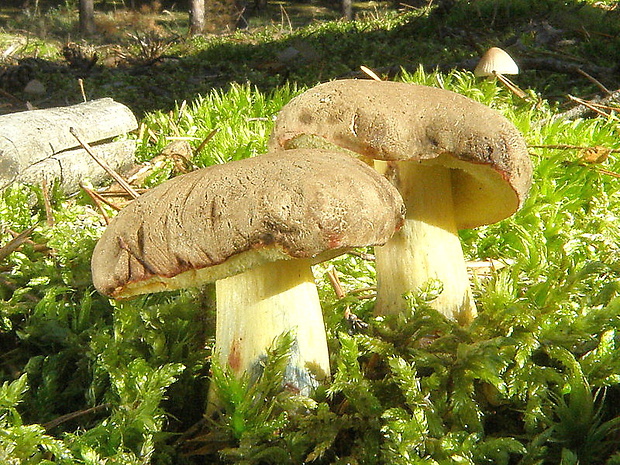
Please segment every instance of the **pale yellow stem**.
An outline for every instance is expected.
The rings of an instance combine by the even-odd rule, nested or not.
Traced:
[[[326,336],[320,303],[309,260],[294,259],[278,261],[265,264],[240,274],[217,281],[216,288],[217,314],[215,355],[223,367],[227,365],[238,375],[248,372],[252,378],[260,375],[267,348],[271,346],[275,338],[286,332],[293,332],[294,340],[290,361],[285,374],[285,382],[307,395],[318,384],[319,378],[327,378],[330,372]]]
[[[425,285],[429,279],[437,279],[443,283],[443,293],[431,303],[438,311],[462,324],[470,323],[477,313],[472,296],[464,258],[456,226],[452,194],[451,170],[438,165],[427,165],[415,162],[392,162],[387,173],[403,196],[407,210],[404,226],[383,246],[375,248],[378,286],[376,313],[382,315],[400,312],[406,307],[402,295]]]

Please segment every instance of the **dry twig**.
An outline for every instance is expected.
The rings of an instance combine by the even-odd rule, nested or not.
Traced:
[[[16,236],[6,244],[0,248],[0,260],[3,260],[16,250],[24,243],[28,240],[31,234],[35,229],[37,225],[36,224],[31,227],[23,231]]]
[[[52,227],[54,224],[54,219],[49,190],[47,182],[45,179],[43,179],[41,185],[45,211],[46,215],[46,222],[49,227]]]
[[[347,323],[350,324],[352,330],[357,331],[367,328],[368,324],[362,320],[355,314],[351,312],[349,306],[347,305],[344,312],[344,318]],[[335,270],[332,266],[327,272],[330,282],[335,292],[338,299],[340,300],[346,297],[346,294],[343,289]]]
[[[618,120],[618,118],[610,112],[611,113],[607,113],[599,108],[596,104],[590,102],[577,97],[575,97],[569,94],[568,97],[573,101],[604,117]]]
[[[213,137],[217,134],[218,130],[218,128],[214,129],[210,132],[209,133],[198,146],[195,151],[195,153],[199,153]]]
[[[382,81],[382,80],[374,71],[367,67],[363,65],[360,66],[361,71],[368,75],[371,78],[376,81]]]
[[[620,103],[620,88],[603,97],[596,97],[588,101],[588,104],[599,109],[606,109],[610,111],[618,110],[619,109],[609,105],[613,103]],[[571,109],[557,115],[557,118],[570,120],[582,117],[591,111],[591,108],[583,104],[579,104]]]
[[[505,76],[499,73],[494,73],[495,77],[503,84],[514,94],[518,97],[522,99],[526,98],[527,94],[515,84]]]
[[[99,159],[93,152],[89,145],[79,136],[74,128],[70,128],[69,131],[86,151],[108,174],[134,199],[139,197],[139,194],[115,171],[103,160]]]
[[[330,283],[332,286],[338,299],[344,298],[346,294],[343,290],[339,279],[333,267],[331,267],[327,272]]]
[[[63,415],[52,420],[42,425],[44,429],[48,432],[52,429],[66,422],[80,417],[86,415],[96,413],[102,410],[107,410],[113,405],[109,403],[105,403],[97,406],[82,410]]]
[[[608,95],[612,93],[610,91],[598,80],[582,69],[578,67],[576,71],[594,84],[606,94]]]
[[[81,187],[92,200],[95,204],[100,213],[105,221],[106,225],[109,225],[110,219],[103,207],[102,203],[105,203],[109,205],[101,196],[94,191],[87,187],[83,184],[80,184]]]

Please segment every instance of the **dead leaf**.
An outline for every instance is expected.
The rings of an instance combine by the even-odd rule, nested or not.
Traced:
[[[611,149],[603,146],[596,146],[592,147],[588,147],[582,150],[580,154],[580,157],[583,162],[590,163],[601,163],[607,160],[611,152]]]

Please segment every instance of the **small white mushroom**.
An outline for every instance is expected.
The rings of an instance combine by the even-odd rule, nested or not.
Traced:
[[[504,75],[514,75],[519,74],[519,69],[517,64],[507,52],[500,48],[496,47],[492,47],[486,51],[484,55],[482,56],[474,70],[474,75],[477,77],[495,76],[499,74]]]
[[[526,93],[505,76],[519,74],[519,69],[517,64],[507,52],[497,47],[492,47],[482,56],[474,70],[475,77],[494,77],[507,87],[508,89],[520,98],[526,98]]]

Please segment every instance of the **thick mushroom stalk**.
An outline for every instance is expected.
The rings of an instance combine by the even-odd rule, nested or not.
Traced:
[[[429,279],[436,279],[442,282],[443,291],[432,304],[445,315],[463,324],[470,322],[476,315],[476,308],[473,300],[458,232],[452,196],[452,170],[438,165],[428,165],[412,162],[391,162],[387,175],[401,192],[406,208],[406,215],[403,227],[383,246],[375,247],[378,290],[376,308],[377,314],[389,314],[399,312],[404,306],[403,295],[424,286]]]
[[[388,168],[385,173],[402,194],[407,210],[406,225],[383,247],[377,248],[378,314],[397,313],[405,309],[403,294],[417,289],[431,279],[439,279],[445,288],[433,305],[437,310],[463,324],[471,322],[476,312],[469,287],[463,255],[456,231],[499,221],[511,215],[522,205],[531,183],[532,166],[523,137],[514,125],[499,113],[482,104],[447,90],[398,82],[362,80],[339,80],[318,85],[292,99],[279,112],[269,144],[271,148],[312,147],[337,147]]]
[[[285,383],[292,389],[307,393],[329,374],[328,349],[319,300],[310,265],[312,261],[340,253],[349,248],[384,244],[403,223],[404,207],[400,194],[386,179],[362,162],[348,155],[317,150],[278,151],[252,158],[213,166],[179,176],[154,188],[133,201],[114,218],[98,242],[92,257],[93,284],[102,294],[119,299],[146,293],[193,287],[216,281],[216,356],[237,375],[247,372],[252,377],[259,375],[267,350],[281,333],[294,333],[291,358],[285,372]],[[218,400],[211,398],[212,408]]]
[[[217,306],[216,343],[214,351],[219,360],[221,366],[229,366],[234,374],[248,373],[252,379],[261,375],[265,351],[277,337],[286,332],[293,332],[294,340],[285,374],[285,383],[302,388],[301,393],[306,395],[317,386],[317,381],[328,378],[330,373],[328,352],[321,307],[309,259],[295,259],[268,263],[216,282]]]

